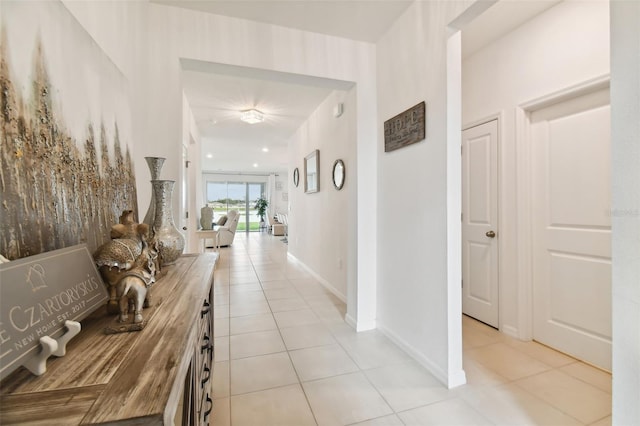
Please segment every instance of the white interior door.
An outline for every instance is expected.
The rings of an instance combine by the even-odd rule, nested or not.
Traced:
[[[610,177],[610,122],[609,89],[570,99],[536,111],[531,114],[533,265],[533,339],[608,370],[611,370],[611,284]]]
[[[494,120],[463,131],[462,140],[462,260],[463,267],[462,300],[463,313],[497,328],[499,324],[498,295],[498,190],[497,168],[498,152],[498,121]]]

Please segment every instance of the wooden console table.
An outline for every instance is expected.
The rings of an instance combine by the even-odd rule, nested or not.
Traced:
[[[106,308],[101,308],[81,322],[83,330],[68,344],[66,356],[59,358],[51,357],[47,363],[47,372],[41,376],[34,376],[22,367],[0,382],[0,424],[81,425],[92,424],[155,425],[207,425],[212,415],[211,378],[213,358],[213,276],[218,254],[208,253],[199,255],[183,255],[176,263],[163,269],[164,275],[152,288],[152,307],[143,311],[143,318],[148,322],[142,331],[108,335],[103,332],[105,326],[112,323],[115,315],[106,314]]]

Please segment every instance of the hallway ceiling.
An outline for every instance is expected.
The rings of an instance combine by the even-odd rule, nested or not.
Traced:
[[[191,108],[201,137],[203,157],[201,163],[203,172],[235,172],[264,174],[271,172],[286,173],[288,168],[288,140],[333,90],[348,90],[353,83],[269,71],[189,60],[181,60],[183,88]],[[253,124],[244,123],[240,119],[240,111],[254,108],[265,114],[264,122]]]
[[[225,172],[281,172],[287,170],[288,157],[287,150],[287,140],[326,97],[330,90],[321,88],[311,88],[283,83],[193,71],[183,71],[183,88],[192,110],[201,137],[203,157],[201,161],[203,171]],[[240,111],[254,108],[266,114],[263,123],[250,124],[240,121]]]
[[[287,172],[287,141],[333,89],[348,89],[351,84],[289,74],[278,73],[182,60],[184,90],[193,112],[202,141],[202,154],[201,165],[203,171],[252,173]],[[369,42],[376,42],[413,1],[399,0],[150,0],[153,3],[250,20]],[[509,32],[538,14],[560,2],[560,0],[502,0],[493,5],[463,31],[463,58]],[[251,108],[259,109],[266,114],[265,122],[251,125],[239,121],[239,112]],[[270,152],[261,152],[266,147]]]
[[[185,8],[203,12],[261,22],[275,25],[362,41],[375,42],[408,7],[414,1],[400,0],[214,0],[151,0],[155,3]]]
[[[183,80],[184,90],[193,112],[202,141],[201,170],[216,172],[264,173],[269,172],[286,173],[288,169],[287,141],[333,89],[348,89],[350,84],[301,76],[222,66],[218,64],[197,64],[193,61],[183,61]],[[402,0],[351,0],[343,1],[287,0],[283,1],[261,0],[208,1],[204,0],[150,0],[154,3],[261,22],[368,42],[375,42],[413,1]],[[239,111],[255,107],[266,114],[265,122],[251,125],[239,121]],[[270,152],[261,152],[266,147]],[[214,158],[206,158],[209,153]]]

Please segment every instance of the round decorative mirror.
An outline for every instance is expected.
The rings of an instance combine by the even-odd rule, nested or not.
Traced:
[[[295,168],[293,172],[293,182],[296,187],[298,187],[299,181],[299,169],[297,168]]]
[[[344,162],[340,159],[335,161],[333,167],[333,171],[332,175],[334,187],[338,190],[341,190],[344,184],[345,178],[345,169]]]

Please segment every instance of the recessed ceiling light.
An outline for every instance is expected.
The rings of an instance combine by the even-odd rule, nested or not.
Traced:
[[[269,152],[269,149],[267,147],[263,147],[262,150],[264,152]]]
[[[251,124],[255,124],[264,121],[264,114],[261,112],[255,109],[251,109],[249,110],[241,111],[241,118],[240,116],[241,121]]]
[[[214,157],[213,156],[211,153],[207,153],[206,156],[206,157],[210,159]]]
[[[257,168],[258,166],[257,162],[256,164],[255,162],[253,165],[254,168]]]

